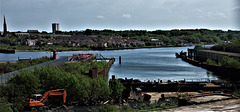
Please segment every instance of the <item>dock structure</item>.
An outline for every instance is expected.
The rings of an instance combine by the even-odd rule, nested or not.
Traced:
[[[188,47],[188,58],[192,59],[196,59],[196,50],[194,49],[189,49]]]
[[[219,81],[211,80],[213,81],[207,80],[202,80],[191,82],[192,81],[186,82],[186,80],[174,81],[174,82],[169,80],[166,82],[160,81],[162,80],[152,82],[148,81],[149,82],[143,82],[139,80],[135,79],[130,79],[124,78],[126,79],[119,79],[124,86],[129,89],[139,88],[143,91],[141,92],[190,92],[209,91],[218,91],[232,89],[232,85],[229,83],[225,81]],[[114,76],[113,76],[111,80],[114,80]]]
[[[229,57],[239,58],[240,60],[240,53],[223,52],[221,51],[207,50],[199,50],[197,51],[196,52],[196,59],[200,61],[203,61],[208,59],[217,60],[218,60],[225,56],[231,56]]]
[[[96,60],[110,60],[113,59],[113,58],[105,58],[104,56],[102,56],[102,54],[96,54]],[[115,59],[115,58],[114,58]]]
[[[95,56],[95,60],[108,60],[108,67],[105,69],[101,71],[100,71],[96,68],[94,68],[89,71],[89,75],[91,78],[95,78],[99,76],[104,77],[108,77],[108,74],[112,65],[114,64],[115,60],[115,58],[106,58],[104,57],[100,54],[96,54]]]
[[[221,51],[207,50],[202,50],[188,49],[187,53],[188,53],[187,57],[191,59],[192,59],[204,62],[205,61],[208,59],[215,60],[217,61],[218,60],[225,56],[228,56],[240,59],[240,53],[236,53],[226,52]]]
[[[240,75],[239,77],[240,69],[234,68],[225,67],[223,66],[211,65],[204,63],[207,59],[215,60],[216,61],[220,61],[218,60],[225,56],[229,56],[231,57],[240,59],[240,53],[236,53],[226,52],[210,50],[202,50],[188,49],[188,55],[187,55],[184,53],[180,52],[180,54],[176,53],[176,57],[179,58],[180,58],[184,61],[189,63],[195,66],[201,67],[210,71],[211,71],[215,73],[215,75],[220,76],[220,77],[226,79],[224,80],[239,81],[240,79]]]

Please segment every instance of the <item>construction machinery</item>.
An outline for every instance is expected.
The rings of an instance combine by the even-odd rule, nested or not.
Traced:
[[[63,97],[63,103],[66,103],[66,98],[67,94],[65,89],[57,89],[55,90],[51,90],[44,93],[44,94],[39,101],[34,99],[26,98],[22,103],[23,106],[25,106],[23,107],[27,109],[36,108],[36,109],[42,107],[46,105],[42,102],[46,101],[49,96],[51,96],[62,95]]]

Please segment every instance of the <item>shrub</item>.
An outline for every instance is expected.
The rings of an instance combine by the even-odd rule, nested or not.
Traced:
[[[0,97],[0,110],[3,112],[13,112],[13,110],[11,109],[10,105],[5,97]]]
[[[221,66],[233,68],[240,68],[240,61],[238,59],[232,58],[228,56],[225,56],[218,61],[218,65]]]
[[[236,90],[238,91],[234,91],[233,95],[239,97],[240,97],[240,90]]]
[[[48,66],[37,67],[32,71],[22,70],[20,74],[16,76],[11,78],[7,83],[6,85],[2,86],[0,86],[0,97],[2,96],[6,96],[7,100],[14,105],[13,107],[19,110],[23,110],[23,106],[21,105],[21,101],[28,97],[28,98],[32,98],[32,94],[38,93],[42,93],[42,94],[50,90],[61,89],[63,88],[67,90],[67,100],[68,102],[75,101],[86,98],[87,97],[91,97],[96,99],[101,98],[106,98],[110,96],[111,95],[111,91],[108,84],[108,80],[107,78],[99,77],[92,79],[90,77],[83,75],[87,69],[88,70],[94,66],[101,67],[101,64],[104,64],[102,68],[106,67],[107,63],[105,62],[95,62],[91,67],[91,64],[84,62],[82,63],[78,63],[66,64],[62,66],[59,66],[55,67],[50,65]],[[50,103],[52,99],[48,99]],[[73,67],[74,69],[70,68]]]
[[[207,59],[206,62],[208,65],[215,65],[216,63],[216,62],[210,59]]]
[[[96,61],[91,63],[91,68],[98,68],[99,71],[103,70],[107,68],[108,68],[108,63],[105,61]]]
[[[120,112],[120,111],[116,106],[110,105],[105,105],[101,106],[98,110],[95,111],[98,112]]]
[[[115,79],[116,80],[111,80],[110,85],[110,86],[112,92],[112,96],[117,97],[115,98],[120,98],[122,95],[122,93],[125,88],[124,86],[119,80]]]
[[[189,95],[186,93],[182,93],[184,94],[178,94],[178,97],[187,98]]]
[[[92,79],[91,86],[91,97],[95,98],[102,97],[108,97],[111,93],[110,88],[109,88],[107,79],[102,77],[99,77]]]

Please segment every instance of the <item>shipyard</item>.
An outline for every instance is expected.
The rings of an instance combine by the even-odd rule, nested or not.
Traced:
[[[146,0],[116,1],[106,0],[102,1],[90,0],[71,0],[65,1],[39,0],[35,1],[27,0],[0,0],[0,112],[140,112],[211,111],[240,111],[240,21],[240,1],[234,0],[224,0],[220,2],[216,0],[198,0],[190,1],[156,0],[152,1]]]

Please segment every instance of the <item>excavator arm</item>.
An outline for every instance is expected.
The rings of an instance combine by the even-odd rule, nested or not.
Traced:
[[[43,106],[45,105],[41,102],[47,100],[48,97],[54,95],[62,95],[63,97],[63,103],[66,103],[66,98],[67,94],[65,89],[55,89],[57,90],[52,90],[45,92],[43,96],[41,97],[40,101],[37,101],[33,99],[30,99],[28,98],[23,101],[22,104],[24,107],[32,107],[39,106]]]
[[[56,90],[52,90],[45,92],[41,99],[40,98],[40,102],[47,100],[48,97],[54,95],[62,95],[63,97],[63,103],[66,103],[66,95],[67,97],[66,90],[64,89],[58,89]]]

